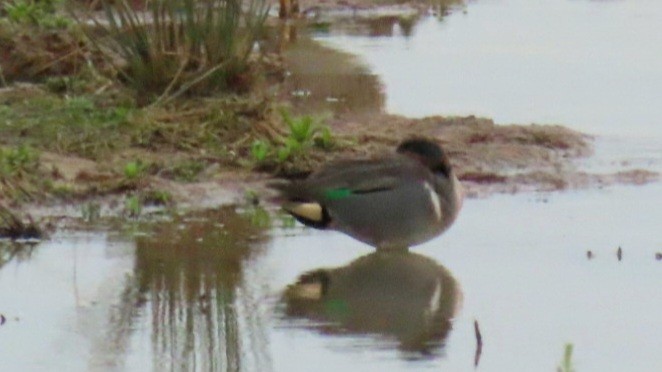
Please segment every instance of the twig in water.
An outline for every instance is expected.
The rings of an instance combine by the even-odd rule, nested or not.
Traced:
[[[474,319],[474,327],[476,339],[477,344],[476,349],[474,361],[474,367],[477,367],[479,363],[482,351],[482,336],[479,327],[478,321]]]
[[[617,256],[619,262],[620,261],[622,260],[622,249],[619,245],[617,252]]]

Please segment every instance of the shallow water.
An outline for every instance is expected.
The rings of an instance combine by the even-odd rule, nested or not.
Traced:
[[[662,54],[658,51],[662,42],[662,6],[654,0],[613,1],[531,0],[484,0],[469,2],[464,11],[456,11],[439,20],[433,16],[421,18],[406,35],[397,24],[393,26],[393,37],[356,36],[353,29],[334,29],[328,34],[318,34],[317,38],[326,44],[357,55],[379,76],[387,92],[386,111],[416,117],[439,114],[476,115],[494,118],[497,123],[551,123],[568,125],[588,133],[645,136],[652,134],[662,137],[662,107],[657,100],[662,82]]]
[[[444,266],[457,282],[463,301],[439,354],[431,358],[413,358],[400,350],[394,339],[310,331],[310,325],[298,324],[298,319],[285,319],[283,329],[276,330],[273,340],[274,359],[282,369],[305,370],[305,362],[327,367],[322,370],[354,367],[358,370],[425,369],[442,367],[451,371],[472,370],[475,347],[473,320],[479,320],[484,342],[480,368],[486,370],[552,370],[560,360],[565,342],[575,344],[575,365],[585,371],[656,370],[662,367],[658,346],[662,339],[662,319],[658,316],[662,300],[658,286],[662,276],[662,262],[655,260],[654,254],[662,242],[658,233],[661,184],[642,187],[623,187],[608,190],[511,196],[502,195],[483,200],[469,200],[457,223],[446,235],[414,250]],[[297,273],[319,266],[339,266],[354,260],[359,253],[367,254],[371,251],[350,240],[332,233],[313,233],[302,236],[273,239],[273,250],[260,260],[271,266],[299,269],[284,275],[275,275],[273,280],[283,286],[294,281]],[[618,245],[623,249],[623,259],[619,262],[616,255]],[[290,354],[301,355],[306,361],[286,357]],[[590,249],[595,257],[589,261],[586,255]]]
[[[446,368],[450,370],[472,370],[475,350],[474,319],[478,321],[485,341],[479,368],[487,370],[538,370],[555,368],[566,342],[575,344],[575,365],[587,371],[656,370],[662,368],[658,345],[662,342],[659,283],[662,278],[662,263],[653,257],[660,250],[659,219],[661,183],[644,186],[552,194],[501,195],[467,202],[459,220],[447,234],[398,258],[380,257],[370,248],[337,233],[277,228],[266,234],[252,224],[253,215],[237,215],[232,208],[159,224],[136,237],[106,233],[60,233],[52,240],[23,251],[0,267],[0,312],[6,319],[0,330],[0,358],[9,370],[233,370],[375,370]],[[312,288],[292,302],[283,293],[304,273],[328,267],[329,289],[321,301]],[[618,245],[623,248],[622,262],[615,256]],[[586,250],[591,250],[595,258],[587,259]]]
[[[118,231],[62,232],[35,246],[0,245],[0,369],[12,371],[200,370],[295,371],[474,370],[475,349],[474,319],[479,322],[484,344],[479,366],[483,370],[553,370],[561,360],[565,343],[575,344],[574,365],[580,371],[662,371],[662,328],[660,283],[662,279],[662,262],[654,257],[662,248],[660,232],[662,183],[567,192],[506,195],[466,201],[458,221],[445,235],[412,250],[413,254],[388,256],[374,254],[371,248],[338,233],[283,227],[259,210],[226,208]],[[352,109],[380,110],[386,101],[388,111],[415,115],[465,113],[492,115],[502,122],[558,122],[599,135],[595,156],[581,165],[595,171],[614,171],[633,167],[662,171],[660,106],[653,104],[654,88],[661,88],[658,22],[662,7],[653,1],[563,1],[483,0],[442,19],[424,18],[414,24],[408,37],[401,36],[397,25],[389,37],[342,36],[344,31],[323,37],[325,42],[359,54],[369,68],[358,69],[365,79],[332,95],[364,90],[366,99],[352,101]],[[338,68],[337,73],[319,84],[333,90],[335,81],[351,82],[353,72]],[[314,74],[297,82],[314,97]],[[342,102],[322,96],[320,105]],[[617,260],[617,247],[622,247],[622,261]],[[293,286],[304,273],[304,285]]]

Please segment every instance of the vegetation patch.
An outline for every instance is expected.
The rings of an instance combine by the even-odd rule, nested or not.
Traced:
[[[137,102],[141,105],[153,102],[159,103],[186,94],[208,95],[215,92],[231,89],[246,91],[252,77],[249,62],[254,44],[261,34],[268,8],[265,0],[168,0],[148,2],[145,10],[136,9],[130,2],[102,0],[105,16],[104,22],[94,17],[90,18],[96,25],[95,29],[84,28],[93,44],[102,52],[127,84],[136,91]],[[82,18],[77,22],[84,23],[87,18]],[[99,31],[108,36],[99,37]]]

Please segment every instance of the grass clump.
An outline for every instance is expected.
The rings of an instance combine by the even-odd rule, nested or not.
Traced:
[[[287,128],[285,136],[274,139],[270,142],[258,139],[251,144],[250,153],[252,160],[259,166],[268,165],[272,163],[282,164],[295,158],[304,158],[310,155],[312,148],[318,148],[327,150],[332,148],[335,144],[335,140],[329,127],[323,123],[323,119],[309,115],[297,116],[292,116],[287,110],[281,110],[281,117]]]
[[[135,161],[131,161],[127,163],[124,167],[123,173],[125,178],[130,181],[135,181],[144,174],[145,167],[139,159]]]
[[[296,117],[291,116],[287,111],[283,110],[281,113],[283,120],[287,126],[289,131],[287,136],[284,140],[284,144],[277,151],[277,158],[278,162],[282,163],[296,156],[305,156],[311,147],[315,146],[324,149],[328,149],[332,147],[334,141],[330,130],[328,126],[322,124],[322,119],[307,115]]]
[[[0,147],[0,202],[5,200],[12,202],[31,200],[36,196],[41,195],[46,193],[50,187],[48,180],[40,169],[39,153],[30,147],[26,146],[4,148]]]
[[[295,117],[291,116],[287,110],[281,110],[282,118],[289,130],[286,140],[300,147],[304,147],[315,146],[324,149],[328,149],[332,148],[335,142],[329,127],[323,123],[323,118],[318,118],[310,115],[306,115]]]
[[[0,149],[0,178],[15,177],[21,177],[36,172],[39,166],[39,154],[33,149],[27,146],[20,146],[16,148]]]
[[[88,35],[94,44],[104,51],[109,61],[116,61],[118,55],[123,62],[115,63],[117,70],[128,84],[135,90],[140,104],[165,101],[185,93],[207,94],[217,91],[223,91],[233,88],[241,89],[250,78],[249,58],[266,19],[268,8],[265,0],[166,0],[147,2],[146,15],[136,10],[125,0],[103,1],[107,23],[97,22],[97,27],[103,29],[109,37],[101,38],[90,31]]]
[[[124,208],[124,212],[125,216],[135,218],[139,217],[141,215],[143,206],[140,197],[137,195],[130,195],[125,199]]]

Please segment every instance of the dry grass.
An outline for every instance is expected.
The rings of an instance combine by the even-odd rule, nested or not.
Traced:
[[[106,22],[93,18],[96,28],[102,30],[108,37],[99,36],[98,30],[88,30],[87,34],[93,43],[106,54],[108,61],[114,63],[121,76],[136,92],[140,105],[152,102],[161,103],[184,94],[207,94],[232,89],[241,90],[250,85],[251,75],[249,59],[256,40],[261,35],[268,9],[265,0],[165,0],[148,2],[145,12],[134,9],[127,1],[103,1]]]

